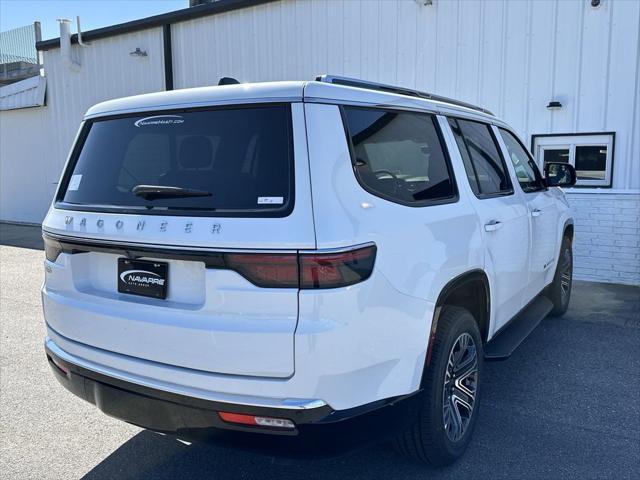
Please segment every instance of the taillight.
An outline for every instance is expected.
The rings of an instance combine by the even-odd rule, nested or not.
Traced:
[[[372,275],[376,254],[376,247],[372,244],[338,251],[319,252],[315,251],[302,251],[287,253],[216,253],[207,262],[207,268],[229,269],[237,272],[256,286],[270,288],[328,289],[349,286],[368,279]],[[54,262],[65,249],[69,253],[82,253],[91,249],[70,247],[65,243],[64,250],[61,242],[48,236],[44,236],[45,256],[48,261]],[[155,256],[151,253],[145,256]],[[160,258],[174,258],[173,256]]]
[[[225,265],[229,268],[236,271],[253,283],[258,286],[264,287],[281,288],[298,288],[298,262],[296,254],[225,254]]]
[[[319,254],[300,254],[300,289],[315,289],[332,288],[348,286],[368,279],[372,273],[376,254],[376,246],[371,246],[337,253]]]
[[[321,253],[278,254],[230,253],[224,255],[224,263],[225,267],[236,271],[252,283],[260,287],[277,288],[324,289],[348,286],[368,279],[372,273],[376,254],[376,247],[373,245],[339,252]]]
[[[44,242],[45,254],[46,259],[52,262],[55,262],[60,254],[61,254],[63,250],[61,244],[57,241],[45,236],[43,238]]]

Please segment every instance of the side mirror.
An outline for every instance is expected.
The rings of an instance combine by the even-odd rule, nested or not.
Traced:
[[[544,165],[545,180],[548,187],[566,187],[575,185],[577,178],[576,172],[574,166],[568,163],[560,162],[549,162]]]

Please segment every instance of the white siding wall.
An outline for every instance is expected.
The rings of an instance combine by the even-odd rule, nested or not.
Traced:
[[[161,27],[144,31],[98,40],[83,48],[76,45],[72,47],[74,56],[80,63],[80,68],[74,72],[62,63],[59,49],[48,50],[44,56],[44,67],[47,78],[46,107],[5,111],[0,111],[0,220],[39,223],[43,219],[53,195],[63,166],[83,115],[90,106],[104,100],[164,89],[164,66],[162,32]],[[148,52],[148,57],[133,57],[128,54],[137,47]]]
[[[322,72],[350,76],[426,90],[485,106],[512,125],[528,145],[532,134],[616,131],[613,189],[572,190],[568,198],[576,211],[576,278],[640,285],[640,167],[639,68],[640,1],[604,0],[599,8],[592,8],[588,0],[484,0],[436,0],[428,7],[411,0],[294,0],[284,1],[174,25],[172,31],[176,88],[216,84],[221,76],[232,76],[244,81],[263,81],[283,79],[309,79]],[[551,99],[562,102],[561,110],[548,111],[545,106]],[[608,211],[617,208],[625,210],[614,215]]]
[[[49,142],[51,125],[47,121],[45,108],[41,107],[6,111],[0,112],[0,219],[39,223],[43,218],[51,199],[48,189],[49,182],[46,176],[46,162],[44,158],[51,149]]]
[[[592,8],[588,0],[436,0],[428,7],[411,0],[284,0],[279,2],[175,24],[172,28],[176,88],[215,85],[221,76],[232,76],[244,81],[262,81],[286,79],[310,79],[321,72],[352,76],[421,89],[483,105],[511,124],[528,143],[532,134],[616,131],[616,157],[613,186],[619,189],[640,189],[640,124],[638,120],[640,1],[604,0],[599,8]],[[550,112],[546,107],[550,99],[560,100],[564,108]]]
[[[310,79],[323,72],[418,88],[486,106],[513,126],[528,144],[532,134],[616,131],[613,190],[572,191],[569,198],[577,213],[576,270],[578,277],[640,284],[637,208],[640,201],[640,0],[604,0],[599,8],[591,8],[589,0],[436,0],[428,7],[411,0],[286,0],[171,25],[175,88],[215,85],[221,76],[232,76],[244,81]],[[82,114],[90,105],[106,99],[163,89],[164,84],[161,28],[97,40],[85,49],[74,46],[82,65],[77,73],[62,65],[58,48],[44,53],[45,69],[48,79],[47,108],[0,113],[0,219],[39,222],[43,217]],[[625,212],[610,217],[602,208],[616,208],[623,201]],[[552,99],[561,101],[563,109],[549,112],[545,105]],[[145,58],[128,56],[137,46],[150,54]],[[593,258],[609,258],[594,268]],[[607,237],[601,228],[609,228],[613,233]],[[618,235],[637,235],[635,240]]]

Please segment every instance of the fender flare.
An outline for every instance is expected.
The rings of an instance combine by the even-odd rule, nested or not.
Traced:
[[[429,340],[422,374],[421,385],[424,385],[425,373],[431,362],[431,357],[433,345],[436,336],[439,318],[446,299],[452,292],[468,283],[480,281],[483,283],[485,291],[485,300],[486,310],[484,314],[484,320],[478,319],[479,327],[484,341],[486,341],[486,336],[491,316],[491,311],[490,284],[489,279],[485,271],[481,269],[473,269],[460,274],[449,281],[441,290],[438,296],[435,307],[429,336]],[[485,322],[485,325],[480,324]]]
[[[574,227],[574,220],[571,216],[565,220],[562,230],[562,237],[564,237],[567,230],[570,225],[571,228],[571,238],[573,241]]]

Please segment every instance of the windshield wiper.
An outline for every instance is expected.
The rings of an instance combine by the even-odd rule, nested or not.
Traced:
[[[133,187],[131,191],[134,195],[150,200],[165,198],[194,197],[200,197],[209,196],[213,195],[209,192],[201,190],[169,186],[153,185],[138,185]]]

